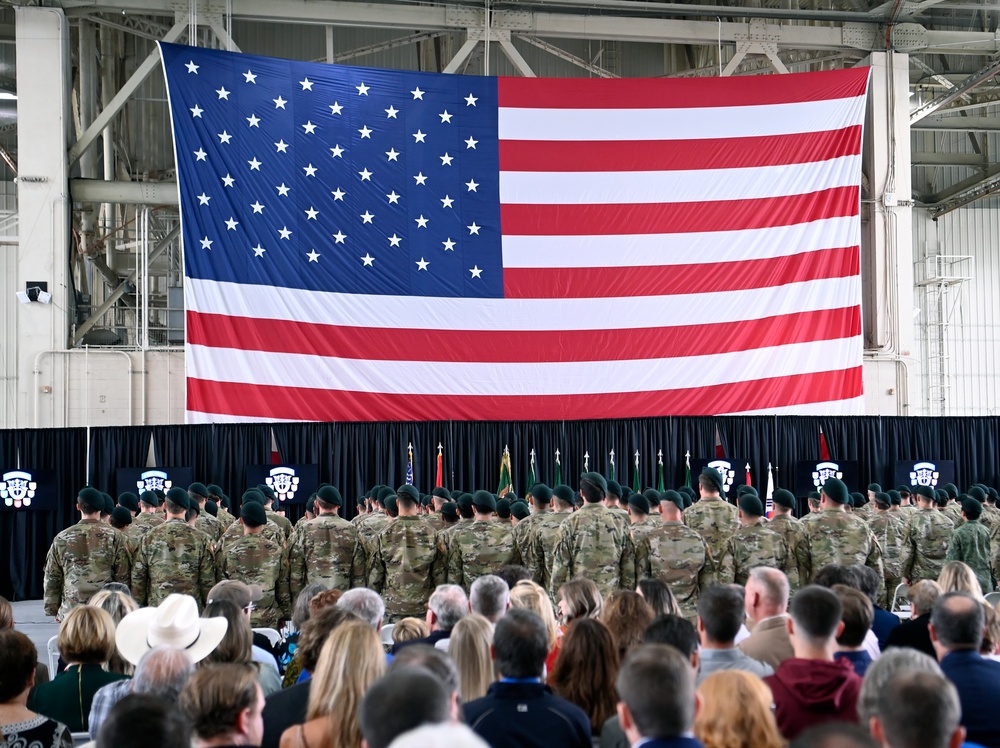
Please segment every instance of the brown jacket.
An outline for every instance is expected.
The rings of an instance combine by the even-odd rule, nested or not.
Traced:
[[[783,661],[794,656],[793,650],[787,628],[788,616],[777,616],[762,621],[753,628],[750,636],[739,643],[738,648],[751,658],[767,664],[776,670]]]

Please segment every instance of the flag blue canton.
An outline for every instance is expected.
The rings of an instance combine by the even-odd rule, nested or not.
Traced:
[[[185,245],[185,274],[193,278],[353,294],[459,297],[503,297],[503,279],[500,221],[496,78],[449,76],[297,62],[166,44],[160,44],[170,93]]]
[[[413,465],[412,460],[412,455],[408,459],[406,475],[406,485],[413,485],[414,481]]]

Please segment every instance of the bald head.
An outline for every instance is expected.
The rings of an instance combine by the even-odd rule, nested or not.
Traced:
[[[962,649],[971,649],[978,652],[983,639],[985,626],[985,613],[981,603],[969,594],[960,592],[952,592],[943,595],[935,602],[930,621],[930,630],[931,638],[940,657],[941,653]]]

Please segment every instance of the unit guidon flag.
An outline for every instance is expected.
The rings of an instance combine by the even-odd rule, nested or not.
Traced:
[[[861,147],[868,69],[717,79],[501,79],[324,65],[162,44],[175,139],[185,258],[187,409],[189,421],[284,420],[570,419],[741,413],[860,413],[863,407],[859,256]]]

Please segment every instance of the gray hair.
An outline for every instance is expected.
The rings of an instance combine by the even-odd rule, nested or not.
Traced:
[[[344,609],[355,614],[375,629],[379,631],[385,612],[385,603],[379,594],[370,588],[356,588],[344,592],[335,606]]]
[[[928,614],[933,610],[935,603],[942,593],[942,589],[936,581],[932,580],[922,580],[912,585],[908,588],[907,596],[911,604],[914,616]]]
[[[495,624],[503,616],[508,606],[510,597],[510,590],[507,582],[495,575],[484,575],[475,580],[470,589],[469,601],[472,611],[481,615]]]
[[[437,616],[440,629],[447,631],[451,630],[469,611],[469,602],[465,592],[461,586],[452,584],[444,584],[437,587],[428,601],[428,608]]]
[[[313,583],[303,588],[299,593],[294,604],[292,614],[292,623],[296,631],[301,631],[302,627],[311,618],[311,612],[309,604],[311,599],[316,595],[327,590],[327,585],[320,583]]]
[[[750,570],[749,575],[761,589],[766,600],[770,606],[783,610],[787,610],[789,595],[789,582],[787,576],[775,567],[760,566]]]
[[[398,737],[390,744],[389,748],[437,748],[444,745],[454,748],[489,748],[488,744],[470,728],[464,724],[448,723],[421,726]]]
[[[923,652],[910,648],[891,648],[886,651],[875,661],[867,669],[857,703],[857,708],[861,725],[868,725],[872,716],[878,716],[879,697],[891,679],[897,674],[904,671],[924,672],[941,675],[942,671],[935,660]]]
[[[177,702],[180,693],[194,671],[194,663],[186,651],[167,645],[161,645],[151,649],[142,656],[136,668],[132,692],[148,694],[169,702]]]

